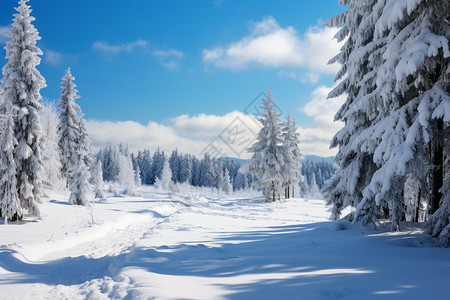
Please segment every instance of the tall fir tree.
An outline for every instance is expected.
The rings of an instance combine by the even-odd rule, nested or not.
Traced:
[[[295,120],[291,118],[289,114],[284,125],[282,137],[283,141],[284,164],[283,167],[283,185],[286,189],[285,193],[287,198],[295,196],[295,188],[303,179],[301,172],[301,161],[303,156],[300,151],[299,146],[299,133],[297,132],[297,128]]]
[[[163,164],[163,168],[162,168],[160,176],[156,179],[155,183],[155,187],[162,190],[166,191],[170,191],[170,190],[172,183],[172,172],[168,159],[165,158]]]
[[[74,102],[79,98],[74,81],[75,79],[71,73],[70,68],[68,68],[63,76],[61,86],[61,97],[58,102],[60,108],[58,134],[59,136],[59,145],[61,153],[62,171],[66,176],[71,194],[69,202],[76,205],[89,205],[87,196],[89,189],[89,174],[88,169],[92,161],[91,152],[91,146],[87,133],[85,121],[79,105]]]
[[[59,147],[61,155],[61,172],[68,181],[70,168],[75,164],[78,156],[76,152],[78,140],[80,135],[79,131],[80,119],[78,113],[82,112],[80,106],[74,101],[80,98],[74,82],[75,78],[73,77],[69,67],[62,78],[61,87],[61,96],[58,102],[59,110],[59,123],[58,125]]]
[[[280,120],[280,113],[276,108],[270,88],[266,99],[263,99],[263,112],[258,119],[262,126],[258,133],[257,140],[247,151],[253,153],[251,159],[243,166],[242,171],[247,172],[257,177],[257,180],[254,184],[258,187],[265,189],[266,201],[273,201],[280,197],[281,189],[283,182],[283,170],[284,160],[282,132],[282,123]]]
[[[43,150],[42,154],[43,168],[43,180],[44,186],[54,189],[55,188],[61,188],[65,185],[61,177],[61,164],[60,153],[58,144],[59,142],[58,129],[59,117],[54,102],[46,101],[43,106],[44,108],[41,114],[41,121],[43,134],[42,145]]]
[[[0,138],[0,213],[0,217],[4,217],[4,223],[7,224],[8,219],[15,219],[23,214],[21,205],[17,191],[17,182],[16,175],[17,169],[14,157],[14,148],[17,144],[17,141],[14,136],[14,123],[11,104],[9,103],[5,113],[0,120],[1,127]]]
[[[3,75],[0,93],[4,103],[13,107],[14,133],[17,143],[14,148],[14,154],[16,169],[17,191],[21,207],[28,210],[31,215],[40,217],[40,211],[38,206],[41,202],[40,198],[42,193],[41,188],[42,159],[41,142],[42,135],[39,114],[43,107],[39,102],[41,98],[40,90],[46,86],[45,80],[36,67],[40,62],[41,49],[36,46],[36,42],[40,39],[38,32],[32,23],[36,19],[30,15],[31,9],[27,4],[28,0],[20,0],[14,16],[12,27],[7,35],[10,39],[5,46],[7,62],[2,70]],[[23,211],[18,210],[14,218],[22,219]]]
[[[342,1],[350,6],[346,12],[330,20],[327,25],[344,25],[337,35],[338,39],[348,38],[341,52],[334,60],[344,64],[335,79],[340,79],[347,75],[337,87],[330,93],[331,97],[347,93],[347,100],[336,115],[336,119],[344,121],[345,127],[333,138],[332,146],[340,146],[336,160],[340,167],[338,173],[328,185],[325,192],[328,202],[333,205],[333,218],[338,218],[344,206],[355,206],[353,220],[373,228],[378,224],[378,217],[391,218],[393,230],[398,230],[400,222],[405,219],[404,187],[408,178],[414,178],[420,187],[420,196],[428,194],[429,214],[437,212],[444,203],[440,190],[443,186],[444,170],[444,137],[448,131],[449,113],[449,63],[450,55],[449,44],[450,34],[448,18],[449,7],[446,1],[420,0],[409,3],[404,1]]]

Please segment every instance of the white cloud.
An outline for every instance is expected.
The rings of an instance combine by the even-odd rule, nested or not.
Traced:
[[[48,49],[44,51],[44,60],[48,63],[52,65],[56,66],[61,64],[63,59],[63,54],[57,52],[52,50],[48,50]]]
[[[136,151],[142,149],[149,149],[154,151],[158,146],[165,151],[170,151],[176,148],[183,152],[200,155],[212,141],[214,146],[221,149],[222,155],[235,156],[237,152],[243,157],[248,157],[248,155],[241,146],[234,145],[230,139],[229,134],[234,134],[238,124],[240,129],[246,129],[244,133],[239,132],[238,140],[233,142],[252,141],[257,133],[259,126],[253,116],[245,115],[240,112],[234,111],[222,116],[201,114],[194,116],[183,115],[169,120],[166,125],[154,122],[149,122],[146,126],[134,121],[115,122],[107,121],[88,120],[87,124],[91,140],[96,148],[103,146],[108,142],[119,144],[120,142],[127,143],[132,151]]]
[[[10,26],[4,26],[0,25],[0,44],[2,44],[6,42],[9,38],[6,35],[9,31],[11,28]]]
[[[345,101],[346,96],[342,95],[336,98],[327,99],[327,95],[331,91],[333,87],[319,86],[311,93],[311,100],[300,110],[306,115],[314,118],[315,127],[311,128],[300,128],[301,140],[301,149],[303,153],[320,155],[321,156],[331,156],[336,154],[337,149],[329,149],[331,139],[343,126],[343,122],[333,122],[335,114]]]
[[[156,50],[152,52],[153,56],[156,57],[159,62],[165,67],[170,70],[178,70],[179,68],[180,60],[184,57],[184,53],[180,51],[173,49],[169,49],[167,50]]]
[[[183,115],[167,120],[164,124],[153,122],[144,125],[134,121],[123,121],[117,122],[90,120],[86,121],[92,142],[97,149],[109,142],[117,144],[121,142],[128,144],[132,151],[147,149],[153,151],[158,147],[165,151],[170,151],[176,148],[181,152],[199,155],[212,143],[225,156],[247,158],[251,156],[244,150],[249,143],[253,143],[260,126],[252,115],[246,115],[242,112],[235,111],[222,115],[213,115],[201,114],[193,116]],[[321,86],[311,93],[312,100],[301,109],[305,114],[314,118],[315,126],[311,128],[298,128],[301,135],[301,149],[303,154],[313,154],[323,156],[335,155],[336,149],[330,150],[329,146],[332,136],[342,127],[342,123],[333,123],[333,116],[344,100],[344,97],[326,100],[326,96],[332,88]]]
[[[134,42],[123,43],[111,44],[105,41],[99,41],[95,42],[92,46],[95,50],[105,55],[112,56],[116,55],[122,52],[131,52],[136,49],[145,49],[148,45],[149,43],[147,41],[138,39]]]
[[[278,76],[286,77],[289,78],[300,81],[300,82],[305,83],[316,84],[319,80],[319,74],[313,72],[301,73],[300,74],[296,72],[283,69],[278,72]]]
[[[244,69],[253,66],[300,68],[307,69],[313,72],[318,73],[334,74],[338,69],[338,65],[327,65],[328,61],[339,52],[340,46],[333,38],[338,29],[332,28],[326,28],[317,26],[309,28],[305,33],[304,37],[300,37],[294,28],[291,25],[283,29],[272,16],[268,16],[260,22],[252,23],[250,34],[237,41],[232,43],[226,47],[219,46],[209,49],[204,49],[202,53],[204,62],[209,63],[221,68],[236,70]]]

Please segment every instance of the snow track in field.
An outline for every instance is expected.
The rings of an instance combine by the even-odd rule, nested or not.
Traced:
[[[0,227],[0,298],[13,299],[261,299],[312,299],[379,299],[380,295],[392,294],[397,299],[412,299],[421,298],[440,299],[450,291],[448,285],[450,254],[447,249],[423,247],[433,245],[432,239],[422,236],[420,228],[403,226],[405,232],[393,233],[382,231],[368,232],[359,226],[346,222],[331,223],[327,221],[328,213],[322,200],[293,199],[264,204],[256,195],[220,196],[208,193],[184,196],[147,190],[139,197],[111,197],[96,204],[93,211],[96,225],[86,223],[90,216],[90,208],[66,205],[60,196],[43,206],[45,217],[41,222],[25,222]]]

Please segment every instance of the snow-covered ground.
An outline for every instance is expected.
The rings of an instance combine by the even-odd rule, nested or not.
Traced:
[[[42,205],[43,220],[38,222],[30,220],[0,226],[0,299],[217,299],[448,299],[450,292],[450,249],[431,247],[434,241],[421,235],[420,229],[403,224],[403,233],[391,233],[387,231],[369,232],[358,226],[343,222],[327,222],[329,214],[321,200],[291,199],[273,203],[264,203],[258,195],[251,193],[228,196],[211,193],[198,189],[169,194],[148,187],[141,191],[141,197],[110,197],[95,204],[92,208],[67,205],[68,194],[51,194],[51,200]]]

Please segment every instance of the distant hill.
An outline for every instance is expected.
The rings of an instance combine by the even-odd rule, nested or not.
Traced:
[[[335,156],[323,157],[315,155],[304,155],[303,160],[309,160],[315,162],[320,162],[324,161],[326,162],[333,163]],[[218,160],[225,161],[229,160],[233,160],[237,163],[242,164],[246,162],[248,160],[246,159],[230,157],[222,157]]]
[[[320,162],[324,161],[326,162],[333,163],[335,156],[323,157],[315,155],[304,155],[303,160],[309,160],[315,162]]]
[[[248,160],[246,159],[239,158],[229,157],[220,157],[219,160],[224,162],[228,160],[229,161],[234,160],[236,163],[241,164],[245,163]]]

